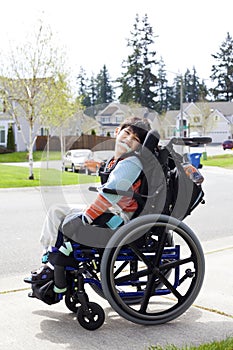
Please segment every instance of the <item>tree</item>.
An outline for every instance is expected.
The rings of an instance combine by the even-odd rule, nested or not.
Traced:
[[[8,57],[8,64],[4,65],[7,69],[2,75],[1,83],[8,95],[9,111],[12,115],[21,131],[27,148],[29,153],[29,179],[34,179],[33,168],[33,149],[36,138],[36,123],[39,122],[42,115],[42,109],[50,103],[49,88],[57,78],[64,70],[64,63],[62,59],[62,55],[58,57],[58,49],[53,47],[52,40],[53,37],[50,28],[44,25],[40,22],[38,27],[31,31],[32,36],[19,47],[13,47]],[[27,138],[22,123],[22,118],[27,122],[29,129],[29,134]],[[52,96],[53,99],[54,90]]]
[[[156,52],[150,49],[154,42],[154,37],[152,28],[149,24],[147,14],[141,21],[137,13],[131,36],[128,40],[127,46],[132,49],[132,53],[128,57],[123,63],[122,66],[126,71],[116,80],[121,83],[122,92],[119,98],[122,103],[134,102],[146,107],[153,109],[155,108],[155,102],[154,98],[156,97],[155,88],[157,80],[156,76],[153,73],[153,69],[157,63],[155,59]]]
[[[212,65],[212,73],[210,77],[212,81],[216,82],[216,86],[210,90],[213,96],[216,101],[231,101],[233,97],[233,40],[228,31],[225,41],[224,41],[220,47],[218,52],[216,54],[212,54],[212,57],[216,60],[216,64]]]
[[[60,128],[60,133],[61,151],[62,157],[64,152],[63,138],[63,134],[65,126],[69,127],[69,122],[76,112],[81,109],[81,98],[73,99],[71,91],[68,83],[65,74],[60,74],[58,73],[57,77],[44,86],[43,94],[46,96],[45,101],[48,103],[44,103],[41,109],[41,121],[50,128],[51,127]]]
[[[196,102],[202,100],[204,100],[208,94],[208,91],[204,82],[200,83],[197,74],[195,67],[193,67],[193,71],[191,72],[188,68],[184,76],[184,101],[187,102]]]
[[[113,88],[110,82],[110,79],[108,71],[106,67],[106,65],[104,65],[102,71],[101,69],[98,75],[97,73],[96,82],[96,97],[95,104],[104,104],[109,103],[113,101],[114,93]]]
[[[156,106],[155,99],[157,96],[156,90],[157,78],[153,72],[153,68],[159,63],[155,60],[156,52],[153,48],[154,40],[153,27],[149,24],[147,15],[146,13],[142,21],[143,26],[141,32],[142,36],[141,41],[143,64],[142,82],[141,87],[141,99],[140,101],[141,105],[147,107],[154,110]],[[152,50],[151,48],[152,45]]]
[[[167,97],[168,91],[168,81],[166,77],[166,73],[165,66],[163,59],[161,57],[159,64],[158,74],[157,87],[157,92],[158,100],[156,106],[156,111],[161,114],[169,109],[168,106],[168,101]]]
[[[82,68],[84,67],[80,67],[80,71],[78,76],[77,79],[78,84],[79,88],[78,92],[79,96],[80,99],[81,97],[81,104],[86,108],[90,107],[91,105],[91,99],[88,90],[89,81],[87,77],[86,76],[86,71]]]
[[[14,131],[12,125],[10,125],[9,129],[8,127],[7,143],[7,149],[13,151],[15,151],[15,140]]]
[[[168,109],[173,110],[178,110],[180,109],[181,99],[182,98],[182,102],[184,102],[183,98],[181,97],[181,89],[182,91],[182,96],[183,94],[183,81],[182,83],[183,78],[182,75],[178,75],[174,78],[172,86],[168,86],[167,89],[167,103]]]

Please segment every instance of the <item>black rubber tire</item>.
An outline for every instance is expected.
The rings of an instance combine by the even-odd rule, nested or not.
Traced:
[[[105,320],[105,315],[104,311],[101,306],[96,303],[92,302],[88,302],[87,304],[89,311],[89,313],[87,313],[82,305],[78,308],[77,315],[77,319],[81,326],[86,329],[89,330],[95,330],[101,327],[103,324]]]
[[[68,291],[66,292],[64,302],[65,300],[65,304],[70,311],[74,313],[77,313],[78,309],[80,305],[80,304],[76,297],[71,293],[70,288],[66,290]]]
[[[108,243],[103,255],[101,265],[101,281],[104,294],[110,304],[117,313],[129,321],[140,324],[149,325],[153,325],[165,323],[177,318],[189,308],[197,297],[203,283],[205,267],[204,255],[199,241],[191,229],[184,223],[174,218],[164,215],[155,215],[151,214],[136,218],[118,230],[112,237]],[[161,246],[155,249],[154,257],[147,257],[138,253],[138,258],[142,261],[145,266],[142,270],[137,272],[133,276],[127,273],[121,277],[120,272],[117,276],[116,266],[123,247],[130,247],[135,240],[146,231],[153,227],[172,232],[174,243],[180,245],[180,258],[161,261],[160,256],[156,257]],[[125,302],[118,292],[119,285],[122,288],[128,288],[128,284],[138,279],[143,279],[142,298],[131,307],[130,305]],[[169,281],[170,277],[169,270],[173,271],[171,278],[177,273],[177,269],[181,270],[177,285]],[[162,287],[166,287],[171,296],[170,298],[165,298],[158,293],[156,289],[161,289],[161,283]],[[161,249],[161,254],[165,252],[166,248],[164,245]],[[137,256],[137,251],[132,250]],[[154,264],[157,258],[157,265]]]

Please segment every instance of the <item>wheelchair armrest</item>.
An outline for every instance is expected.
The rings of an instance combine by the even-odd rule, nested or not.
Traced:
[[[212,138],[203,136],[205,137],[173,137],[169,142],[169,144],[180,145],[192,146],[196,145],[207,144],[212,142]]]
[[[98,188],[94,186],[90,186],[88,189],[89,191],[98,192]]]

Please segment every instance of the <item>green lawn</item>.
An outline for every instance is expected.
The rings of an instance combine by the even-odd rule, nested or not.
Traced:
[[[28,152],[14,152],[12,153],[0,154],[0,163],[20,162],[25,162],[25,166],[27,166]],[[36,161],[41,161],[46,160],[47,152],[37,151],[33,153],[33,160]],[[50,152],[49,155],[49,159],[52,160],[61,160],[61,152]]]
[[[13,152],[15,153],[4,154],[0,154],[0,188],[19,187],[49,186],[70,185],[88,183],[99,182],[99,177],[93,176],[88,176],[83,174],[67,172],[63,172],[54,169],[34,168],[34,180],[29,180],[29,168],[27,158],[27,152]],[[227,154],[228,155],[212,156],[208,156],[207,160],[200,159],[203,166],[215,166],[233,169],[233,155]],[[34,152],[33,156],[35,162],[37,161],[46,160],[46,152]],[[61,160],[61,152],[50,152],[49,156],[49,160]],[[3,163],[11,163],[13,162],[25,162],[25,167],[17,166],[10,166]]]
[[[177,347],[173,345],[169,345],[165,347],[157,346],[153,346],[148,347],[148,350],[233,350],[233,339],[232,337],[225,340],[220,341],[216,341],[209,343],[203,344],[199,346],[187,346],[180,348]]]
[[[6,188],[13,187],[11,188],[24,187],[51,186],[71,185],[100,182],[99,177],[95,176],[88,176],[83,174],[68,172],[62,172],[58,170],[54,169],[36,168],[35,166],[33,169],[34,176],[34,180],[29,180],[29,167],[27,159],[27,152],[13,152],[15,153],[0,154],[0,188]],[[46,152],[34,152],[33,156],[34,162],[39,161],[46,161]],[[61,152],[49,152],[49,160],[61,160]],[[7,165],[3,163],[16,163],[18,162],[25,162],[25,167],[19,166]]]
[[[209,156],[208,156],[207,160],[203,160],[203,156],[201,159],[201,163],[204,165],[209,166],[215,166],[222,167],[230,169],[233,169],[233,154],[225,154],[227,155]]]
[[[62,172],[58,170],[54,169],[46,169],[34,168],[33,172],[34,174],[34,180],[29,180],[29,167],[12,166],[0,164],[0,188],[7,188],[26,187],[49,186],[73,185],[78,184],[91,183],[100,182],[99,177],[95,176],[88,176],[83,174],[67,172]]]

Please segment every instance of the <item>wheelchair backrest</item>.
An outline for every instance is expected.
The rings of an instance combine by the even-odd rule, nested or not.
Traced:
[[[140,205],[140,209],[135,213],[134,217],[144,214],[159,213],[170,215],[177,218],[182,219],[186,216],[191,213],[194,208],[201,202],[203,202],[204,193],[202,189],[201,185],[196,185],[186,174],[183,167],[183,158],[179,153],[175,152],[173,145],[178,139],[173,139],[165,146],[159,146],[159,135],[157,131],[151,130],[148,134],[146,139],[139,154],[140,159],[143,165],[143,172],[142,183],[139,194],[144,200],[144,205]],[[184,144],[186,140],[190,143],[190,138],[188,139],[183,138],[179,140]]]

